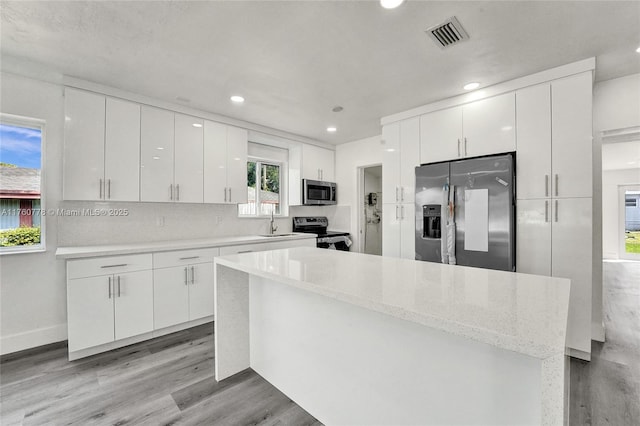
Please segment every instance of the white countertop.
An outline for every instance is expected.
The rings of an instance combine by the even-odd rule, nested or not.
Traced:
[[[245,244],[251,244],[294,240],[316,238],[317,234],[305,233],[292,233],[288,235],[280,235],[267,237],[257,235],[211,238],[183,240],[163,241],[127,244],[84,246],[80,246],[58,247],[56,251],[56,258],[61,259],[72,259],[111,255],[119,255],[190,249],[229,246]]]
[[[428,326],[498,347],[542,359],[564,353],[569,299],[570,281],[566,279],[417,261],[306,247],[216,257],[216,263],[369,309]]]

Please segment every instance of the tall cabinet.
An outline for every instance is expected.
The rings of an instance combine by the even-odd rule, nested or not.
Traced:
[[[415,167],[419,166],[420,148],[420,119],[416,117],[399,122],[390,124],[383,127],[382,145],[383,153],[383,174],[382,178],[383,196],[382,228],[383,248],[383,255],[411,259],[415,259],[415,222],[416,218],[414,202],[415,188]]]
[[[567,345],[572,349],[589,354],[591,345],[592,249],[592,97],[592,72],[586,72],[517,91],[517,183],[517,254],[516,263],[518,272],[568,278],[572,281],[568,327]]]

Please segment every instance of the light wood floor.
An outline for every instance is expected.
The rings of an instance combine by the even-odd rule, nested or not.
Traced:
[[[213,345],[212,328],[210,324],[111,352],[72,362],[66,360],[66,344],[57,344],[3,357],[0,366],[0,425],[14,425],[310,425],[319,426],[319,422],[250,369],[218,384],[213,378]],[[593,425],[640,426],[640,262],[604,262],[604,310],[607,335],[607,343],[594,343],[591,363],[571,360],[570,424],[574,426]]]
[[[0,424],[4,426],[13,425],[274,425],[321,425],[316,420],[252,370],[247,370],[219,383],[213,379],[213,326],[209,324],[103,354],[71,362],[66,359],[67,346],[63,344],[50,345],[46,348],[3,357],[0,373]]]
[[[640,426],[640,262],[604,262],[603,291],[603,309],[606,332],[606,343],[592,342],[592,356],[590,362],[571,359],[570,422],[572,426],[594,425],[631,426]]]

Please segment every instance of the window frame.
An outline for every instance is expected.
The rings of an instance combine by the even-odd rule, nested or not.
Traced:
[[[247,158],[247,163],[252,162],[256,162],[256,214],[240,214],[240,205],[245,203],[238,204],[238,218],[270,218],[272,215],[264,215],[259,213],[260,196],[258,186],[260,180],[258,171],[259,169],[261,174],[261,165],[263,164],[275,166],[279,166],[279,196],[280,212],[276,214],[275,212],[273,216],[279,218],[288,217],[288,205],[286,205],[286,201],[284,195],[285,188],[283,184],[286,180],[284,177],[284,172],[287,166],[287,163],[262,157],[248,155]],[[247,189],[248,187],[249,182],[247,182]]]
[[[45,191],[44,185],[46,172],[44,167],[46,163],[46,120],[4,113],[0,113],[0,124],[35,129],[39,129],[41,133],[40,148],[40,240],[39,244],[20,246],[0,247],[0,256],[16,254],[39,253],[46,252],[46,227],[47,215]]]

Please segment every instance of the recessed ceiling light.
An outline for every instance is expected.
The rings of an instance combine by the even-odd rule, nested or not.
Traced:
[[[230,97],[230,100],[235,103],[242,103],[245,101],[244,97],[238,95],[234,95]]]
[[[640,48],[639,46],[636,50],[637,53],[640,53]]]
[[[464,85],[463,88],[466,90],[472,90],[477,89],[480,85],[480,84],[476,82],[472,82]]]
[[[158,147],[155,149],[160,150],[164,150],[164,147]]]
[[[333,106],[332,111],[338,113],[336,112],[340,112],[343,111],[343,107],[338,105],[334,107]]]
[[[203,126],[202,124],[198,123],[193,123],[192,126],[198,128],[202,128]]]
[[[391,9],[396,8],[401,5],[404,1],[405,0],[380,0],[380,3],[383,8],[387,9]]]
[[[337,131],[337,128],[333,126],[330,126],[326,128],[327,132],[333,133]]]

